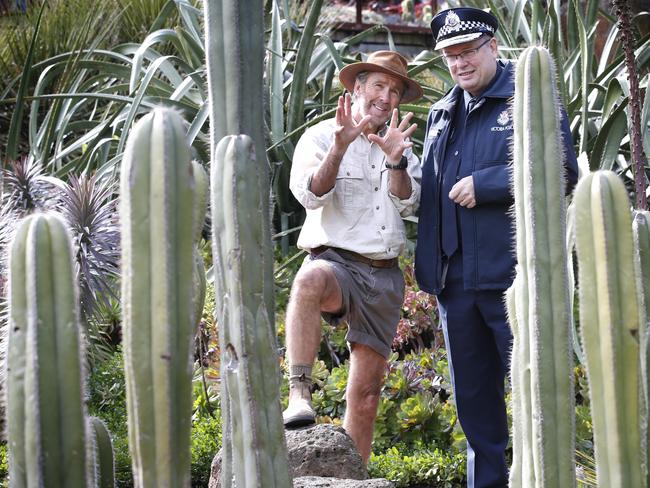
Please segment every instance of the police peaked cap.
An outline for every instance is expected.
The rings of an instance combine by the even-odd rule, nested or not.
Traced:
[[[434,49],[438,50],[446,47],[471,41],[478,38],[485,33],[493,37],[498,27],[498,22],[495,16],[488,12],[479,9],[468,7],[463,7],[444,10],[437,13],[431,22],[431,28],[435,44]]]

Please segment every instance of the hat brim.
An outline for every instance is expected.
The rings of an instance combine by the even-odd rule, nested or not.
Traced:
[[[388,74],[397,78],[405,83],[405,90],[400,100],[400,103],[408,103],[417,100],[423,96],[423,91],[419,84],[410,78],[406,77],[395,71],[383,67],[374,63],[359,62],[346,65],[339,73],[339,79],[343,85],[350,93],[354,93],[354,87],[357,75],[362,72],[378,72]]]
[[[465,43],[477,39],[487,33],[481,32],[473,32],[475,33],[470,33],[452,37],[437,42],[434,49],[438,50],[454,45]]]

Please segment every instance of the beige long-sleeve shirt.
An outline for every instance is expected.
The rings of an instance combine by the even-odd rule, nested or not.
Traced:
[[[398,256],[403,251],[406,240],[402,217],[413,215],[419,205],[421,170],[418,158],[408,148],[404,153],[409,162],[407,170],[411,181],[411,193],[408,199],[400,199],[389,192],[389,171],[385,166],[385,155],[381,149],[361,134],[349,146],[341,162],[334,187],[328,192],[319,197],[309,190],[311,177],[325,156],[334,139],[335,121],[331,119],[322,122],[306,130],[295,149],[290,179],[290,188],[296,198],[306,208],[306,218],[298,240],[298,247],[309,250],[324,245],[353,251],[372,259],[388,259]]]

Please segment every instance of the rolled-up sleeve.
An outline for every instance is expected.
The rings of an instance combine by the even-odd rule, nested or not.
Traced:
[[[313,130],[308,129],[300,138],[295,148],[290,176],[290,189],[295,197],[305,209],[316,209],[326,204],[332,197],[334,192],[334,188],[320,196],[315,195],[310,189],[311,180],[313,175],[325,157],[329,148],[328,141],[321,138],[317,138]]]
[[[407,171],[411,182],[411,193],[407,199],[402,199],[392,194],[389,190],[389,196],[399,213],[401,217],[414,216],[419,206],[420,196],[421,169],[418,157],[410,150],[404,151],[408,161]]]

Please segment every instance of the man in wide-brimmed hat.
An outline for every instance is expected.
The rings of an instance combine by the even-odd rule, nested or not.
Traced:
[[[349,93],[339,98],[336,116],[307,129],[295,148],[290,185],[292,192],[306,210],[306,218],[297,245],[309,252],[293,283],[286,321],[286,340],[290,374],[289,404],[283,415],[286,427],[308,425],[316,420],[311,403],[312,367],[318,351],[321,337],[321,316],[331,324],[348,323],[347,339],[350,350],[350,367],[346,396],[347,403],[344,427],[357,446],[364,462],[368,460],[380,390],[398,321],[404,293],[404,280],[397,261],[406,241],[402,217],[414,214],[419,200],[419,161],[412,152],[409,137],[417,127],[410,123],[412,112],[399,121],[397,106],[401,103],[414,101],[423,95],[419,84],[408,77],[406,60],[394,51],[381,51],[370,54],[366,61],[351,64],[341,70],[339,79]]]
[[[497,18],[489,12],[474,8],[462,7],[441,11],[432,19],[431,26],[435,44],[456,84],[444,97],[432,106],[428,118],[422,158],[422,192],[415,263],[416,276],[421,289],[436,295],[446,344],[459,421],[467,438],[467,487],[472,488],[500,488],[509,486],[505,452],[509,440],[503,380],[508,375],[512,337],[504,309],[504,292],[511,284],[514,277],[515,258],[513,237],[511,177],[511,140],[513,133],[511,99],[514,93],[513,63],[498,58]],[[568,193],[577,180],[577,164],[568,123],[565,115],[562,122]]]

